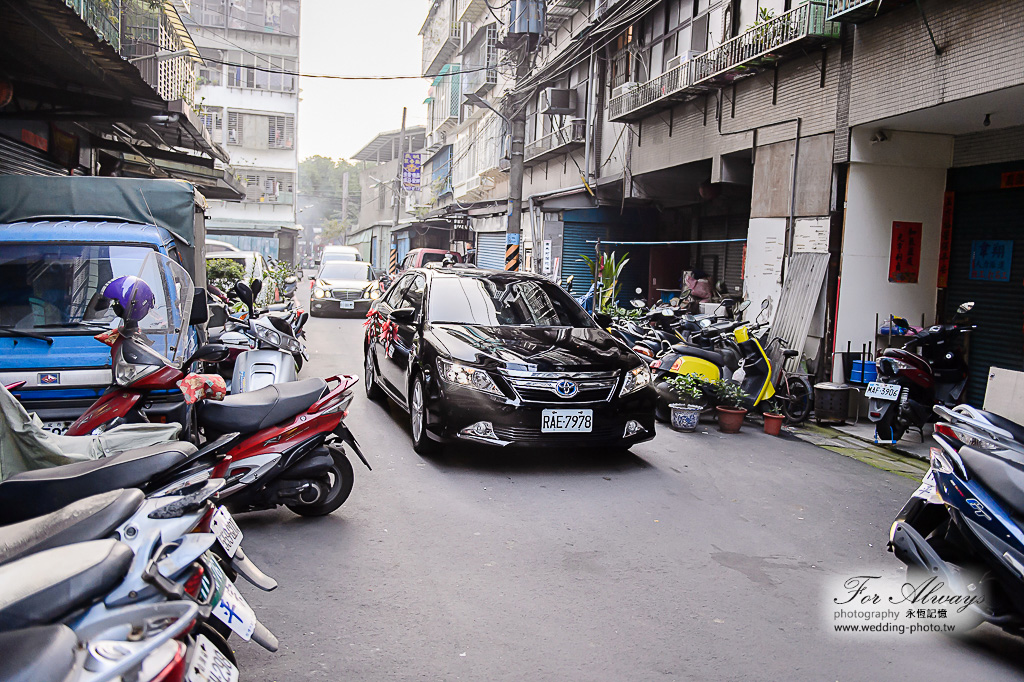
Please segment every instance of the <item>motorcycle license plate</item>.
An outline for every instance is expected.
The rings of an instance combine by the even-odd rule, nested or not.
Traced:
[[[50,433],[57,435],[64,435],[71,426],[73,422],[71,421],[51,421],[42,423],[42,429]]]
[[[936,484],[933,472],[930,468],[924,476],[921,484],[918,488],[912,495],[913,498],[919,498],[924,500],[928,500],[934,496],[936,492]]]
[[[212,518],[210,524],[210,529],[215,535],[229,557],[233,557],[241,543],[243,535],[239,527],[225,507],[222,506],[217,509]]]
[[[541,433],[590,433],[592,430],[593,414],[592,410],[582,410],[547,409],[542,411]]]
[[[338,303],[340,309],[354,309],[354,301],[339,301]]]
[[[901,388],[898,384],[889,384],[878,382],[870,382],[865,392],[865,396],[870,399],[877,399],[889,401],[894,401],[899,399]]]
[[[186,672],[185,682],[237,682],[239,673],[237,669],[211,641],[201,634],[197,636],[193,655]]]
[[[211,557],[206,564],[211,573],[216,589],[212,605],[214,615],[245,641],[249,641],[255,629],[257,619],[253,610],[223,572],[217,563],[215,558]]]

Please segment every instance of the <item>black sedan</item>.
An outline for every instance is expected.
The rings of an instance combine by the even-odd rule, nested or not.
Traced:
[[[548,280],[527,274],[456,267],[410,270],[397,280],[370,309],[365,340],[365,388],[371,400],[388,396],[409,412],[415,451],[426,455],[442,444],[463,441],[499,446],[624,448],[655,437],[655,395],[648,366],[625,345],[606,332],[566,292]]]

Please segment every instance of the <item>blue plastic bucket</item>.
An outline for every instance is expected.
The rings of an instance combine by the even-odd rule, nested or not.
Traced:
[[[864,362],[860,360],[853,360],[851,363],[852,366],[850,374],[850,383],[863,383],[864,377]]]
[[[875,362],[864,362],[863,367],[863,383],[869,383],[877,380],[877,367]]]

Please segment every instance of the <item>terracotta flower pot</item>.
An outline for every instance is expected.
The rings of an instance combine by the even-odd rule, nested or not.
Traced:
[[[784,415],[778,414],[766,413],[763,415],[764,421],[764,432],[769,435],[778,436],[780,433],[782,425],[785,419]]]
[[[744,417],[748,410],[741,408],[731,408],[717,405],[716,410],[718,415],[719,429],[722,433],[738,433],[742,425]]]

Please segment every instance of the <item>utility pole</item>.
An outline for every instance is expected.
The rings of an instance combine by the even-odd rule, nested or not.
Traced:
[[[342,178],[342,223],[344,223],[348,220],[349,200],[349,191],[350,175],[348,171],[344,171]]]
[[[394,219],[392,233],[389,238],[388,273],[393,275],[397,270],[397,244],[394,232],[398,228],[402,206],[403,184],[404,152],[407,108],[403,106],[402,121],[399,139],[398,153],[397,157],[398,167],[396,182]]]
[[[513,88],[514,95],[509,98],[510,105],[511,137],[508,218],[506,236],[506,248],[505,271],[515,271],[520,269],[521,231],[525,135],[526,129],[526,97]],[[515,49],[516,55],[516,85],[520,84],[529,71],[529,36],[523,35]]]

